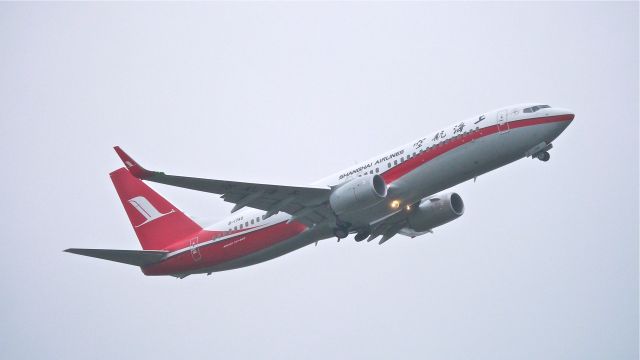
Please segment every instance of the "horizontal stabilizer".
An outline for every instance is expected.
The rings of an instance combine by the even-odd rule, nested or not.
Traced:
[[[145,250],[124,250],[102,249],[87,249],[71,248],[64,251],[70,253],[92,257],[138,266],[144,266],[161,261],[165,257],[168,252],[167,251]]]

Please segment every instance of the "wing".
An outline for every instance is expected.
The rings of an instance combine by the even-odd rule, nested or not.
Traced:
[[[370,235],[367,241],[371,241],[377,237],[382,235],[382,237],[378,244],[382,244],[398,234],[404,235],[413,238],[428,233],[432,233],[432,230],[421,232],[417,232],[410,228],[408,222],[408,218],[415,207],[418,206],[419,202],[413,205],[408,209],[402,209],[394,213],[375,222],[370,225]],[[429,199],[432,200],[438,199],[436,197]]]
[[[378,244],[382,244],[390,239],[401,231],[407,224],[407,215],[404,210],[400,210],[394,213],[371,224],[371,230],[370,235],[367,241],[371,241],[377,237],[382,235],[382,237]]]
[[[293,217],[288,222],[296,220],[311,226],[329,220],[335,221],[335,217],[327,204],[332,189],[321,187],[308,187],[275,185],[199,178],[169,175],[162,172],[150,171],[142,167],[116,145],[115,150],[131,174],[140,179],[199,191],[220,194],[224,200],[235,204],[232,213],[246,207],[250,207],[266,211],[265,219],[281,211],[289,214]]]

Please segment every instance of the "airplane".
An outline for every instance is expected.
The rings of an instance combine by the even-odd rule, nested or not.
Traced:
[[[116,145],[115,151],[126,166],[112,172],[110,176],[143,250],[82,249],[70,248],[66,252],[138,266],[148,276],[167,275],[182,278],[192,274],[207,274],[249,266],[273,259],[321,240],[333,238],[342,239],[353,233],[357,242],[379,238],[380,245],[399,234],[413,238],[431,232],[436,228],[462,216],[465,208],[461,195],[442,191],[525,157],[547,162],[552,143],[575,118],[572,111],[538,103],[529,103],[509,106],[463,120],[338,172],[307,186],[274,185],[168,175],[163,172],[147,170]],[[142,181],[147,181],[221,195],[225,201],[235,204],[229,217],[205,227],[196,222],[148,186]]]

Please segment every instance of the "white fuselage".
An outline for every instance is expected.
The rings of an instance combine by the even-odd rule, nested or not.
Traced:
[[[363,227],[398,211],[397,207],[391,207],[389,201],[397,201],[396,205],[412,204],[453,186],[524,157],[552,142],[571,122],[573,115],[569,110],[528,104],[520,104],[503,108],[463,120],[319,180],[313,184],[334,187],[364,175],[378,174],[383,177],[388,187],[387,200],[366,210],[349,215],[342,219],[350,224],[353,229]],[[262,250],[232,261],[199,271],[203,272],[225,270],[249,265],[268,260],[320,240],[333,237],[331,226],[317,226]],[[282,212],[263,221],[264,211],[248,209],[237,212],[208,228],[217,231],[232,231],[236,237],[245,229],[248,234],[288,220],[291,216]]]

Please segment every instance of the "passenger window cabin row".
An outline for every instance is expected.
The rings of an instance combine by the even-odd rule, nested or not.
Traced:
[[[255,219],[251,218],[253,219],[247,221],[243,224],[237,225],[239,226],[234,226],[233,229],[229,228],[229,231],[234,231],[241,230],[245,228],[249,227],[250,223],[251,225],[258,224],[261,220],[265,220],[265,216],[264,215],[261,217],[256,217]]]

